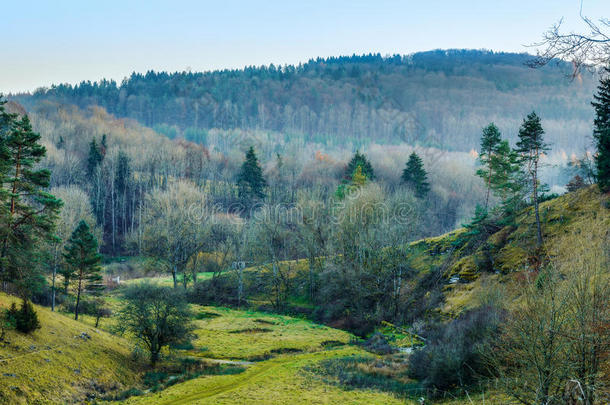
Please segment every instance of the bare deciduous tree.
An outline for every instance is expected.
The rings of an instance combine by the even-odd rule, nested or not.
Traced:
[[[582,14],[582,1],[581,3],[580,18],[586,26],[587,32],[578,33],[573,31],[567,32],[563,31],[563,18],[556,23],[543,34],[542,40],[530,46],[542,48],[538,51],[536,58],[529,62],[530,67],[541,67],[556,59],[564,59],[573,63],[573,77],[576,77],[583,67],[592,67],[607,66],[610,62],[610,20],[606,18],[601,18],[596,21]]]

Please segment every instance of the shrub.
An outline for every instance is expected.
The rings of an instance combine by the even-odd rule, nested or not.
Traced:
[[[348,389],[369,389],[392,393],[400,397],[419,397],[424,391],[417,382],[408,381],[405,377],[404,363],[395,361],[390,358],[374,358],[358,356],[349,356],[340,358],[326,359],[314,365],[305,367],[305,370],[316,376],[321,377],[324,382],[331,384],[337,384]]]
[[[388,342],[386,338],[382,333],[376,332],[367,340],[362,345],[366,350],[380,355],[391,354],[396,351]]]
[[[9,324],[13,325],[15,329],[23,333],[30,333],[41,327],[38,317],[32,304],[25,299],[18,310],[15,303],[12,303],[10,308],[7,311],[7,319]]]
[[[190,302],[202,305],[225,305],[230,306],[237,305],[237,281],[233,274],[226,274],[215,279],[199,281],[195,284],[193,290],[189,292],[188,299]]]
[[[500,323],[503,317],[499,310],[487,306],[470,311],[445,325],[439,325],[429,330],[425,347],[413,352],[409,359],[409,376],[419,380],[424,387],[444,391],[460,387],[466,387],[475,384],[479,378],[487,374],[487,369],[483,359],[483,350],[487,344],[497,337]]]

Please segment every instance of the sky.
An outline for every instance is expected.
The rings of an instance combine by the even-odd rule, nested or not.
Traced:
[[[408,0],[396,1],[324,0],[195,1],[73,0],[21,1],[0,0],[0,93],[28,91],[58,83],[75,83],[85,80],[113,79],[119,81],[133,72],[145,72],[149,70],[182,71],[200,71],[268,64],[297,64],[312,58],[378,52],[382,54],[405,54],[434,49],[463,48],[521,52],[534,50],[525,46],[539,40],[546,29],[563,17],[568,29],[582,29],[579,19],[580,0]],[[596,19],[610,16],[610,0],[583,0],[583,14]]]

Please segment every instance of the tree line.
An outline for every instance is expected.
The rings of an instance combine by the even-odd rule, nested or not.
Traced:
[[[476,147],[478,129],[490,119],[514,131],[529,107],[537,106],[548,123],[553,142],[560,148],[575,152],[589,146],[584,137],[590,134],[590,111],[585,107],[594,87],[593,75],[583,74],[578,81],[567,83],[563,77],[572,69],[567,63],[560,63],[537,70],[528,69],[525,64],[534,57],[528,55],[469,50],[438,50],[403,56],[395,55],[384,57],[378,54],[320,59],[295,66],[266,66],[201,73],[181,72],[172,73],[160,72],[134,73],[119,84],[113,81],[83,82],[75,86],[62,84],[39,90],[31,95],[19,95],[14,98],[27,106],[47,100],[76,105],[82,108],[94,105],[103,107],[115,116],[132,118],[167,135],[205,144],[210,129],[262,129],[304,136],[307,141],[329,146],[353,144],[364,146],[372,140],[381,143],[401,142],[466,151]]]

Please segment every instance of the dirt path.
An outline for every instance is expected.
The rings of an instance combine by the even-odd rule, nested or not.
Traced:
[[[238,365],[242,365],[246,366],[256,364],[256,363],[251,361],[235,360],[218,359],[192,356],[193,359],[202,360],[206,362],[220,364]]]

